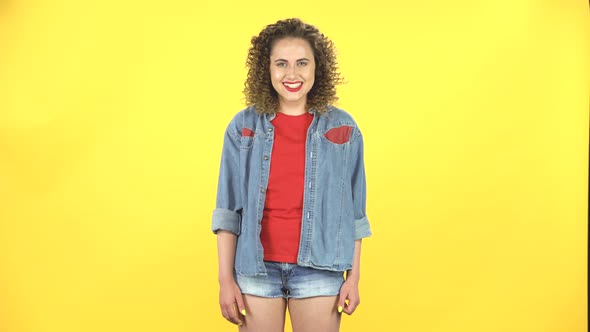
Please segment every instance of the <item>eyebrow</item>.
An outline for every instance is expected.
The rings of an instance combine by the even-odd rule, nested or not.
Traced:
[[[278,59],[273,62],[285,61],[283,62],[288,62],[288,60],[284,59]],[[307,58],[302,58],[295,60],[298,61],[304,60],[311,61]]]

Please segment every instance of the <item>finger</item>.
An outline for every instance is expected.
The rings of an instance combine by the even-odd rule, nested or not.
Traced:
[[[229,314],[228,314],[226,309],[224,309],[226,308],[222,306],[222,316],[227,320],[231,322],[230,317],[229,319]]]
[[[231,307],[230,316],[232,320],[235,324],[241,324],[242,322],[238,313],[236,304],[234,302]]]
[[[357,299],[352,299],[354,300],[350,300],[344,310],[348,315],[351,315],[356,309],[360,303],[361,302]]]
[[[235,297],[236,302],[239,313],[244,316],[247,314],[242,294],[239,292],[238,292]]]
[[[234,305],[232,304],[226,304],[228,305],[224,305],[224,317],[229,321],[234,324],[237,324],[238,322],[234,316],[236,316],[234,312],[235,312]]]
[[[232,323],[234,323],[231,318],[229,307],[226,304],[223,308],[223,315],[225,319]]]
[[[337,309],[338,313],[341,313],[343,310],[345,306],[345,300],[348,294],[344,291],[339,294],[339,296],[337,304]]]

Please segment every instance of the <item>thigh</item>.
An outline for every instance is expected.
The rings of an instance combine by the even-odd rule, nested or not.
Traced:
[[[246,316],[242,317],[244,324],[239,329],[240,332],[277,332],[284,331],[286,300],[283,298],[268,298],[244,294],[243,297],[246,309]]]
[[[337,306],[338,296],[318,296],[314,297],[304,298],[299,299],[291,297],[288,301],[288,306],[293,332],[313,332],[317,331],[334,332],[339,331],[341,314],[337,313]]]

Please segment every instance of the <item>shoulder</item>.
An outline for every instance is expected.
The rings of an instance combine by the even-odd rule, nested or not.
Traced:
[[[230,124],[238,124],[242,121],[251,118],[256,118],[260,115],[255,111],[255,106],[249,106],[247,107],[240,110],[240,111],[233,115],[232,120],[231,118]]]
[[[347,132],[349,136],[351,141],[355,141],[359,137],[361,136],[361,132],[359,127],[353,117],[350,113],[340,108],[330,105],[328,107],[329,111],[321,115],[321,120],[318,124],[318,130],[322,133],[326,135],[330,135],[330,132],[334,133],[338,133],[341,131]]]
[[[336,127],[344,126],[353,127],[357,133],[359,130],[357,123],[354,119],[352,115],[348,112],[340,108],[330,105],[328,107],[329,111],[323,114],[320,118],[320,127],[326,130]]]
[[[329,111],[323,114],[322,117],[327,122],[333,125],[346,125],[350,126],[357,127],[357,125],[352,115],[346,111],[340,108],[331,105],[327,107]]]
[[[255,106],[249,106],[239,111],[233,115],[227,127],[228,131],[233,134],[237,134],[241,135],[242,129],[246,127],[252,127],[252,124],[256,123],[256,122],[260,115],[255,110]]]

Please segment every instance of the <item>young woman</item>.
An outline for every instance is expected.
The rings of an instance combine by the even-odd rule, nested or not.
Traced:
[[[366,192],[362,134],[349,113],[330,105],[337,100],[335,86],[341,83],[333,43],[313,26],[294,18],[279,21],[266,27],[252,39],[246,64],[249,69],[244,91],[248,107],[234,116],[225,131],[218,185],[216,208],[213,212],[212,229],[218,240],[220,303],[222,314],[229,321],[240,326],[240,331],[284,331],[285,314],[288,307],[294,332],[319,331],[339,331],[341,312],[351,315],[359,304],[359,283],[361,239],[371,235],[365,207]]]

